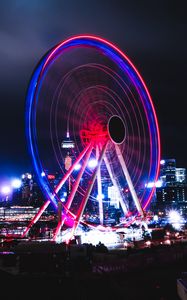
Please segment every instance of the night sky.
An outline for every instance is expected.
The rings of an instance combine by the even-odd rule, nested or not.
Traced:
[[[73,35],[80,34],[95,34],[107,39],[117,45],[133,62],[144,79],[151,94],[158,118],[161,136],[162,158],[176,158],[178,167],[187,167],[187,124],[186,117],[187,113],[186,106],[187,67],[187,22],[185,1],[140,1],[96,0],[92,1],[76,0],[61,1],[53,0],[27,1],[23,0],[1,1],[0,8],[0,99],[1,103],[0,112],[0,128],[1,136],[0,159],[0,177],[13,176],[19,176],[24,172],[31,170],[31,161],[27,151],[24,124],[25,97],[28,84],[32,73],[39,60],[48,50],[61,41]]]

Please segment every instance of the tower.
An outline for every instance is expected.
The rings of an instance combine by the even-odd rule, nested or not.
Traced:
[[[68,171],[69,169],[72,165],[72,160],[73,154],[72,149],[74,149],[75,145],[74,141],[73,141],[70,139],[69,128],[67,127],[66,139],[63,140],[61,144],[61,146],[64,150],[65,148],[64,155],[64,163],[65,171]],[[69,176],[68,183],[68,194],[70,193],[71,187],[71,179]],[[67,153],[66,151],[67,149]]]

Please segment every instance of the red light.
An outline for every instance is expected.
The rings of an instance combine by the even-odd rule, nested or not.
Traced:
[[[47,179],[53,180],[51,179],[55,179],[55,175],[51,175],[51,174],[47,176],[49,178]]]
[[[93,141],[97,143],[97,144],[102,143],[100,144],[105,144],[108,139],[108,133],[106,128],[106,124],[99,122],[99,120],[95,121],[91,121],[93,122],[89,123],[87,128],[85,129],[80,130],[80,134],[82,142],[86,145]]]

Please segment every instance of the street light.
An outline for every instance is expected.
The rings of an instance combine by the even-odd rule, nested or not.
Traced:
[[[1,200],[4,201],[8,201],[9,199],[9,195],[10,195],[12,191],[10,186],[6,185],[4,186],[2,186],[1,189],[1,193],[3,196]]]
[[[1,189],[1,193],[5,195],[5,196],[10,194],[11,193],[11,189],[10,186],[3,186]]]
[[[19,189],[21,187],[22,183],[23,182],[19,179],[13,179],[11,183],[11,186],[16,189]]]

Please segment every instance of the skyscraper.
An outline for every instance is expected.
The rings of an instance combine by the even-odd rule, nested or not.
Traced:
[[[184,168],[176,168],[176,160],[174,159],[168,159],[164,160],[161,160],[160,177],[161,182],[162,180],[162,186],[156,188],[156,201],[154,206],[154,210],[157,212],[161,211],[166,215],[168,210],[174,209],[179,210],[181,214],[187,216],[187,194],[186,173],[186,169]]]
[[[164,186],[171,185],[175,184],[176,180],[176,173],[175,175],[176,169],[176,160],[174,159],[164,159],[166,160],[161,160],[160,165],[160,178]]]

